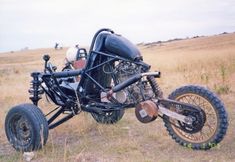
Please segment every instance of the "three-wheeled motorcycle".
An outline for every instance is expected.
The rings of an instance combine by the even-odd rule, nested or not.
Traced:
[[[174,140],[181,145],[195,149],[207,150],[217,145],[223,138],[226,133],[228,125],[227,114],[223,103],[216,95],[205,87],[192,85],[183,86],[175,90],[167,98],[163,98],[163,94],[156,80],[160,75],[160,71],[150,72],[151,66],[144,62],[140,52],[135,45],[120,35],[115,34],[111,29],[100,29],[94,36],[88,53],[83,49],[77,49],[76,60],[69,60],[63,70],[59,72],[56,71],[56,67],[49,62],[49,55],[44,55],[45,66],[43,72],[35,72],[31,73],[32,79],[29,91],[31,103],[22,104],[12,107],[7,114],[5,121],[5,130],[8,140],[17,151],[32,151],[40,149],[47,142],[49,130],[54,128],[67,121],[82,111],[89,112],[98,123],[107,124],[113,124],[119,121],[123,116],[126,109],[134,108],[136,117],[140,122],[145,123],[153,122],[157,118],[162,118],[167,130]],[[57,106],[54,110],[45,115],[37,105],[43,93]],[[74,64],[80,60],[85,60],[84,68],[74,68]],[[63,114],[63,118],[57,118]]]

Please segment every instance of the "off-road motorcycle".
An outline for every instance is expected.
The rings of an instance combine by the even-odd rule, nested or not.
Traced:
[[[69,63],[61,72],[56,72],[56,67],[49,62],[49,55],[44,55],[45,67],[44,72],[35,72],[31,73],[32,79],[29,91],[32,103],[20,104],[10,109],[5,120],[5,130],[8,140],[17,151],[32,151],[40,149],[47,142],[49,130],[58,126],[83,111],[91,113],[92,117],[99,123],[106,124],[113,124],[119,121],[123,116],[126,108],[135,108],[135,114],[138,120],[143,123],[153,122],[157,118],[162,118],[167,130],[174,140],[181,145],[195,149],[207,150],[217,145],[224,138],[228,126],[227,115],[224,105],[220,99],[212,92],[206,88],[200,86],[190,85],[180,87],[170,94],[168,98],[164,98],[161,90],[155,78],[160,78],[160,72],[150,72],[150,65],[144,62],[138,48],[125,38],[116,34],[111,29],[100,29],[94,36],[88,53],[84,50],[78,50],[78,56],[82,53],[85,57],[86,63],[83,69],[74,69]],[[44,115],[38,105],[38,101],[40,100],[43,93],[57,106],[54,110]],[[58,119],[62,114],[63,117]]]

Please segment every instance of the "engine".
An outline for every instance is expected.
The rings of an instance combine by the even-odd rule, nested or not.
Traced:
[[[123,90],[116,93],[114,95],[118,102],[128,104],[136,103],[140,103],[142,101],[151,99],[154,95],[154,94],[151,87],[148,82],[147,79],[142,79],[142,80],[136,83],[131,85]],[[114,74],[117,79],[117,82],[120,83],[124,81],[134,75],[142,72],[142,67],[133,63],[124,61],[122,61],[117,63],[116,64],[114,70]]]

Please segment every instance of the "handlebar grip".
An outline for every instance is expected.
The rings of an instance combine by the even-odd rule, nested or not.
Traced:
[[[51,75],[56,78],[61,78],[75,76],[80,75],[82,72],[82,70],[72,70],[70,71],[56,72]]]

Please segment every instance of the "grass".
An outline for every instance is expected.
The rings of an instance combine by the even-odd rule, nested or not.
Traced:
[[[180,161],[184,162],[193,161],[227,161],[235,161],[235,156],[234,152],[235,142],[234,137],[235,117],[235,34],[227,34],[219,36],[198,38],[168,43],[164,43],[160,46],[152,46],[150,47],[142,45],[139,47],[143,55],[146,62],[152,65],[152,70],[160,70],[163,76],[158,80],[165,96],[178,87],[187,84],[197,84],[205,86],[217,93],[224,103],[228,112],[230,125],[226,136],[219,146],[208,151],[196,151],[180,146],[173,141],[166,131],[161,119],[148,124],[143,124],[138,122],[134,114],[134,110],[127,110],[122,120],[114,125],[101,125],[96,123],[89,114],[83,113],[55,129],[50,132],[48,143],[41,151],[35,152],[35,156],[33,161],[43,161],[47,162],[62,161],[132,161],[138,162],[163,161]],[[14,151],[8,143],[4,131],[4,119],[7,112],[12,106],[29,101],[27,91],[29,87],[30,77],[30,72],[35,70],[41,71],[43,67],[42,56],[46,53],[50,53],[53,64],[57,65],[63,65],[63,61],[66,49],[61,50],[45,49],[40,49],[28,51],[0,54],[0,157],[0,161],[23,161],[22,154]],[[40,107],[44,112],[48,112],[54,105],[47,103],[45,97],[40,102]],[[59,70],[63,66],[58,66]]]

